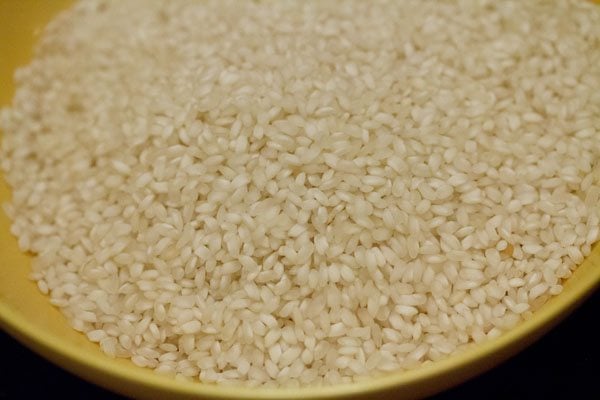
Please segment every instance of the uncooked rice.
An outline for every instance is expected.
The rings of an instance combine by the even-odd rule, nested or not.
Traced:
[[[54,20],[44,32],[32,63],[16,72],[17,90],[11,107],[2,111],[2,165],[14,196],[6,208],[21,250],[35,253],[32,277],[73,325],[110,356],[130,358],[135,364],[185,379],[255,386],[349,383],[363,376],[408,369],[439,359],[509,330],[562,290],[562,284],[589,253],[599,236],[600,172],[600,7],[582,0],[341,1],[93,0],[80,2]]]

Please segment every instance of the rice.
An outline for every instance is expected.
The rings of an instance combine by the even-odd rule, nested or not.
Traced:
[[[184,379],[227,384],[300,386],[350,382],[363,376],[402,370],[440,359],[509,330],[562,290],[562,283],[591,251],[599,236],[600,160],[600,9],[590,3],[575,0],[341,1],[115,1],[87,0],[57,17],[44,32],[32,63],[16,72],[17,91],[11,107],[2,111],[2,166],[14,196],[6,208],[21,250],[33,252],[32,277],[71,323],[110,356],[130,358],[135,364]]]

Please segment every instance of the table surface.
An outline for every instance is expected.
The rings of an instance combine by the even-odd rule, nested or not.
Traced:
[[[436,396],[434,400],[465,399],[559,399],[568,398],[577,399],[600,398],[600,386],[598,385],[600,352],[596,320],[600,306],[600,292],[596,292],[591,298],[556,328],[532,346],[498,367],[462,385]],[[77,378],[46,361],[22,346],[0,330],[0,351],[4,359],[0,366],[0,399],[23,399],[34,398],[41,395],[51,398],[112,399],[117,400],[122,398]]]

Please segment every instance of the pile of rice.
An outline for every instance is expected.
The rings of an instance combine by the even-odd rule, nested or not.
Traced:
[[[17,90],[12,107],[2,111],[2,165],[14,196],[6,208],[21,249],[35,254],[32,277],[72,324],[111,356],[130,358],[137,365],[204,382],[276,386],[352,382],[360,376],[410,368],[438,359],[509,330],[556,294],[599,237],[600,164],[600,6],[574,0],[341,1],[85,0],[54,20],[44,34],[32,63],[16,72]]]

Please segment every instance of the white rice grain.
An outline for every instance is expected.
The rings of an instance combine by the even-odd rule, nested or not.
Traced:
[[[600,7],[577,0],[484,1],[426,2],[416,0],[365,2],[357,0],[288,2],[155,0],[84,1],[67,11],[46,29],[32,63],[16,72],[17,91],[11,106],[0,113],[3,137],[0,161],[14,195],[5,209],[21,249],[36,253],[31,276],[53,305],[60,307],[72,324],[111,357],[128,357],[137,365],[179,378],[255,387],[334,384],[385,371],[412,368],[498,336],[535,312],[549,297],[561,293],[563,282],[592,250],[600,235],[600,141],[598,135],[600,93]]]

